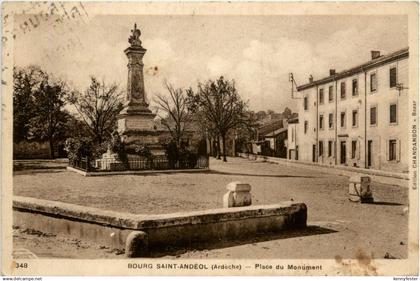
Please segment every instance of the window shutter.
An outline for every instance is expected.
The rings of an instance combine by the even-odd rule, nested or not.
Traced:
[[[389,144],[389,140],[387,140],[386,143],[386,160],[389,161],[390,160],[389,149],[390,149]]]
[[[391,88],[396,86],[397,80],[397,75],[396,68],[394,67],[390,69],[390,86]]]
[[[358,160],[360,160],[360,140],[357,140],[356,147],[356,155]]]
[[[377,75],[375,75],[374,80],[375,90],[377,90],[378,86],[378,82]]]
[[[401,142],[399,138],[396,142],[396,161],[399,162],[400,162],[401,157],[400,153],[401,155]]]
[[[376,73],[375,73],[373,81],[374,85],[374,90],[377,90],[377,85],[378,87],[377,82],[377,77]]]

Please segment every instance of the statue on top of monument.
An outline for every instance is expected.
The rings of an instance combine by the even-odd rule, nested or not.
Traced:
[[[137,25],[135,22],[134,27],[135,28],[131,30],[132,34],[129,38],[128,41],[131,45],[132,46],[141,47],[141,43],[142,43],[140,39],[139,38],[141,34],[141,32],[138,28],[137,30]]]

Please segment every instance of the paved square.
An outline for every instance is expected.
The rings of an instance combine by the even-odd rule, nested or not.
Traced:
[[[287,259],[312,258],[354,258],[361,253],[376,258],[382,258],[387,254],[397,258],[407,258],[408,212],[408,189],[400,187],[372,182],[372,189],[376,204],[365,204],[353,203],[348,200],[348,177],[327,174],[308,169],[289,167],[283,165],[258,162],[237,158],[228,158],[228,164],[211,158],[211,172],[187,173],[94,177],[86,177],[61,169],[39,169],[16,171],[14,175],[14,194],[114,210],[135,213],[165,213],[222,207],[222,198],[226,190],[226,184],[233,181],[241,181],[251,184],[253,205],[276,203],[289,200],[305,202],[308,207],[308,230],[304,232],[289,232],[279,235],[266,235],[250,239],[246,241],[222,242],[217,245],[203,245],[201,250],[180,250],[170,253],[169,257],[218,258],[283,258]],[[48,251],[43,250],[48,243],[53,243],[55,237],[39,238],[31,247],[31,235],[16,231],[15,246],[27,248],[40,257],[49,255]],[[81,251],[69,245],[63,257],[87,258],[101,250],[100,256],[116,258],[115,253],[106,254],[100,246],[86,251]],[[51,256],[59,256],[51,247]]]

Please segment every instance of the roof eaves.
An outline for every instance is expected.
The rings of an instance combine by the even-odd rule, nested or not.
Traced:
[[[332,81],[350,76],[381,65],[389,62],[395,60],[406,57],[408,57],[409,53],[409,47],[399,50],[387,55],[382,56],[378,58],[357,66],[340,72],[332,76],[326,77],[297,87],[297,90],[300,91],[311,88],[315,86],[327,83]]]

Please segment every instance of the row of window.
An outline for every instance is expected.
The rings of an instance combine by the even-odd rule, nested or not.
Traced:
[[[390,104],[389,109],[389,123],[392,124],[396,124],[397,122],[397,105],[395,104]],[[377,125],[378,120],[377,110],[377,106],[375,106],[370,108],[370,125]]]
[[[393,67],[389,69],[389,87],[392,88],[396,87],[397,85],[397,68],[395,67]],[[376,72],[374,72],[370,74],[370,91],[373,92],[377,90],[378,86],[378,80]]]
[[[397,86],[397,71],[396,67],[392,67],[389,71],[389,85],[391,89]],[[375,92],[378,87],[378,81],[376,72],[372,72],[370,75],[370,92]],[[358,96],[358,78],[352,80],[352,96]],[[340,98],[345,100],[346,96],[346,82],[340,82]],[[328,86],[328,101],[333,103],[334,99],[334,91],[333,86]],[[319,104],[324,104],[324,88],[319,88]],[[304,97],[304,110],[308,110],[308,101],[307,97]]]
[[[327,156],[330,157],[335,156],[335,142],[331,140],[330,139],[327,143]],[[358,148],[358,144],[357,140],[352,140],[351,143],[351,158],[354,159],[355,159],[358,152],[359,152]],[[324,143],[323,141],[319,141],[319,156],[323,156],[324,154]]]
[[[387,143],[387,161],[393,161],[398,160],[400,152],[398,148],[399,144],[399,140],[395,139],[389,139]],[[351,153],[350,155],[351,159],[360,159],[360,147],[359,149],[360,143],[356,140],[351,140]],[[327,144],[327,156],[330,157],[335,156],[335,145],[336,145],[335,141],[330,140],[326,142]],[[324,156],[324,142],[319,140],[318,147],[319,156]],[[344,153],[345,151],[346,141],[341,141],[341,145],[342,145],[341,149],[344,149]],[[372,143],[372,141],[369,142]]]
[[[389,124],[397,124],[397,104],[390,104],[389,109]],[[377,106],[371,106],[370,109],[370,119],[369,124],[373,126],[377,125],[378,119],[377,111]],[[358,110],[352,110],[352,127],[358,127],[358,119],[359,117]],[[340,112],[340,127],[345,129],[346,125],[346,112]],[[334,126],[334,114],[329,112],[328,117],[328,128],[333,130]],[[319,129],[324,129],[324,115],[320,113],[319,118]],[[307,129],[304,129],[305,134]]]

